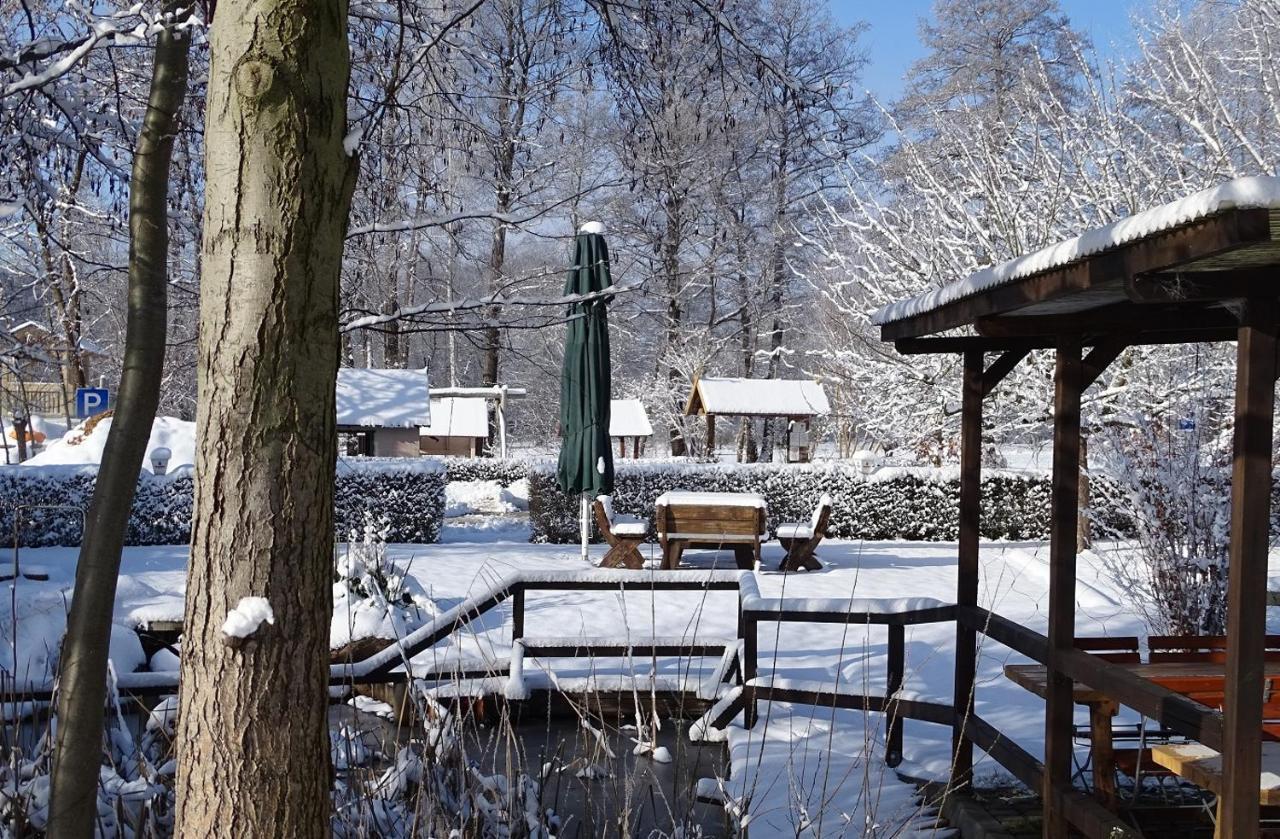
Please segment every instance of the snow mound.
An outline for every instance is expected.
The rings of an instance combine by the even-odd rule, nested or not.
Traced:
[[[522,479],[507,487],[495,480],[456,481],[447,483],[445,517],[457,517],[479,513],[496,514],[511,513],[528,509],[528,479]]]
[[[60,439],[48,444],[44,451],[25,461],[23,465],[32,466],[65,464],[78,465],[100,464],[113,418],[107,417],[86,430],[87,421],[75,427]],[[152,472],[149,455],[156,448],[168,448],[171,453],[168,469],[172,471],[178,466],[195,464],[195,423],[161,415],[155,419],[142,466],[143,471]]]
[[[222,633],[231,638],[247,638],[256,632],[263,622],[274,624],[274,614],[267,598],[253,596],[242,598],[234,609],[229,612],[222,627]]]

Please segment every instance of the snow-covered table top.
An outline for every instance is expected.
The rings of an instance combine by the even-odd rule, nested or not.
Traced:
[[[735,506],[752,507],[763,510],[767,510],[767,502],[763,495],[754,493],[700,492],[678,490],[665,492],[656,499],[655,506],[675,506],[679,505],[700,506]]]

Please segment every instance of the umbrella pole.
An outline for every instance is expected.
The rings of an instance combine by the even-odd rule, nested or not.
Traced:
[[[581,557],[584,562],[589,562],[588,550],[589,536],[589,502],[587,492],[580,495],[580,515],[581,537]]]

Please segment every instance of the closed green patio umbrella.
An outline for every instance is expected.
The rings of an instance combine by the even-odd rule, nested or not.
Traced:
[[[558,484],[563,493],[580,495],[582,555],[586,560],[589,534],[589,505],[592,497],[613,492],[614,469],[609,434],[611,390],[611,371],[607,311],[608,295],[570,304],[566,344],[562,370],[560,416],[562,442],[557,471]],[[576,238],[574,260],[564,288],[565,296],[582,296],[604,291],[612,285],[607,247],[600,223],[590,222],[581,226]]]

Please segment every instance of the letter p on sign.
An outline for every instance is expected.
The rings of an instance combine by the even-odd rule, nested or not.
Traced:
[[[107,388],[78,388],[76,392],[76,411],[77,417],[83,419],[106,410],[108,405],[109,394]]]

